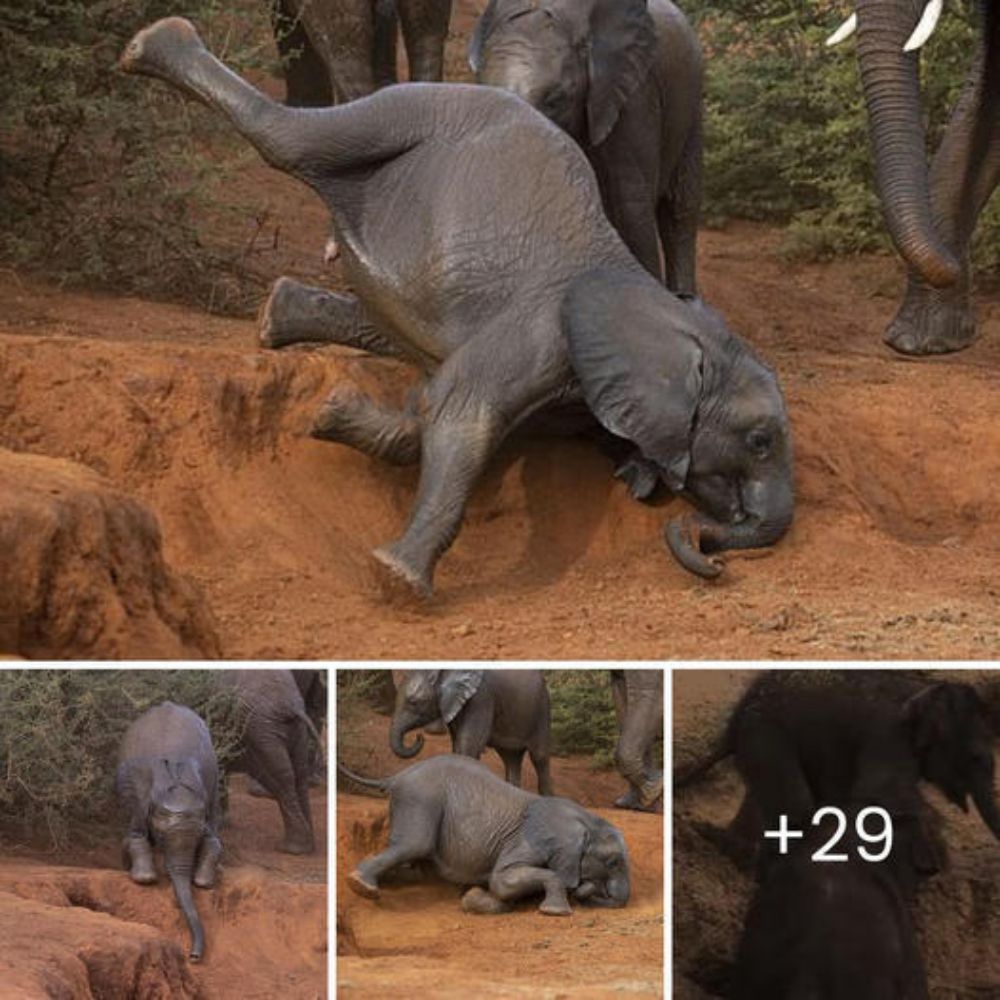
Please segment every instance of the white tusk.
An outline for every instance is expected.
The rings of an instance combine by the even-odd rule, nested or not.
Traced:
[[[943,0],[929,0],[915,29],[904,46],[903,52],[912,52],[922,47],[934,32],[943,9]]]
[[[826,39],[826,46],[830,47],[838,44],[846,39],[855,32],[857,25],[857,13],[852,13],[837,30]]]

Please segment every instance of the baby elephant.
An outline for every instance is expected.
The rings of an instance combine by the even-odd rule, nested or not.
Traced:
[[[463,909],[471,913],[505,913],[517,899],[544,892],[540,912],[550,915],[570,915],[568,892],[578,901],[609,907],[624,907],[630,896],[629,860],[624,838],[615,827],[567,799],[534,795],[504,782],[475,760],[457,755],[439,755],[416,764],[384,781],[364,779],[339,766],[343,773],[360,784],[390,792],[390,835],[387,849],[362,861],[347,879],[351,890],[367,899],[379,898],[379,878],[402,863],[430,859],[440,875],[448,881],[469,887],[462,899]]]
[[[116,777],[116,792],[129,821],[123,845],[123,859],[135,883],[150,884],[157,880],[153,857],[154,846],[161,848],[177,901],[191,930],[190,960],[199,962],[204,950],[204,931],[192,898],[191,882],[204,889],[213,886],[221,845],[216,832],[221,818],[217,762],[208,728],[197,714],[185,707],[167,701],[143,713],[128,729],[122,741]]]

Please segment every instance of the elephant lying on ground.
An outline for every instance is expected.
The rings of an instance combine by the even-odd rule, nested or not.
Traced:
[[[350,889],[364,898],[379,899],[379,880],[392,869],[407,862],[431,860],[442,879],[468,887],[462,898],[463,909],[471,913],[500,913],[509,910],[516,900],[545,893],[538,910],[546,915],[569,915],[569,898],[597,906],[624,907],[630,896],[629,856],[621,833],[610,824],[567,799],[538,796],[513,787],[476,761],[457,755],[440,755],[417,763],[383,782],[363,778],[338,765],[347,778],[362,785],[387,790],[390,796],[390,835],[387,849],[362,861],[347,879]]]
[[[435,564],[458,532],[473,485],[504,437],[543,410],[589,410],[611,434],[633,446],[626,476],[683,493],[708,513],[695,522],[670,526],[669,547],[687,569],[712,577],[722,568],[705,553],[773,544],[786,533],[793,515],[792,460],[787,414],[775,375],[707,309],[686,304],[670,294],[635,261],[603,215],[593,171],[574,142],[524,101],[495,88],[455,85],[400,85],[337,108],[298,110],[276,104],[230,71],[206,50],[190,22],[171,17],[137,33],[122,56],[123,69],[164,79],[224,114],[272,165],[313,186],[329,207],[345,271],[379,333],[430,374],[413,409],[389,410],[348,386],[337,387],[317,418],[314,434],[399,464],[422,464],[415,509],[401,539],[373,553],[388,581],[401,582],[418,595],[430,595]]]
[[[411,81],[439,81],[443,79],[443,60],[452,0],[272,0],[272,16],[278,48],[283,58],[288,103],[297,106],[322,106],[350,101],[372,93],[376,88],[396,82],[396,58],[397,16],[401,22]]]
[[[230,769],[234,771],[244,771],[259,783],[277,802],[284,824],[284,837],[280,849],[291,854],[313,853],[315,845],[308,789],[312,770],[309,743],[310,732],[319,744],[319,736],[308,717],[298,685],[291,670],[240,669],[220,671],[220,684],[235,691],[247,714],[240,755]]]
[[[619,738],[615,752],[615,760],[618,770],[629,783],[629,791],[614,803],[616,807],[662,812],[663,784],[663,771],[652,766],[652,750],[656,739],[663,736],[663,689],[664,673],[662,669],[644,670],[614,670],[610,671],[612,688],[619,728]]]
[[[549,738],[550,716],[548,691],[541,670],[411,670],[399,686],[396,707],[390,732],[390,745],[397,755],[410,759],[423,748],[423,737],[419,735],[410,747],[405,744],[405,735],[441,717],[449,729],[454,753],[478,759],[487,746],[494,748],[504,762],[507,782],[521,787],[521,769],[524,752],[528,752],[536,771],[539,794],[553,795],[549,764]]]
[[[200,961],[205,945],[203,928],[192,897],[191,882],[202,888],[213,887],[221,845],[217,833],[220,817],[218,767],[209,731],[202,719],[188,708],[168,702],[149,709],[130,726],[122,740],[116,777],[116,793],[129,822],[123,845],[123,858],[133,880],[141,884],[152,884],[157,878],[153,855],[154,846],[162,849],[167,872],[191,933],[190,960]]]
[[[716,838],[740,858],[759,845],[762,829],[774,829],[781,813],[789,817],[789,824],[802,828],[819,807],[837,802],[856,806],[879,805],[889,812],[897,829],[898,852],[907,851],[911,862],[910,889],[918,876],[941,869],[944,851],[929,823],[929,810],[918,788],[921,779],[932,783],[955,805],[965,810],[969,796],[993,836],[1000,838],[1000,815],[994,791],[993,735],[984,705],[971,685],[947,682],[928,685],[922,678],[896,672],[850,670],[829,676],[813,671],[767,673],[751,685],[730,719],[726,735],[713,756],[674,781],[677,788],[689,783],[731,752],[746,787],[745,799],[727,834]],[[774,859],[770,853],[760,856],[764,868]]]
[[[513,0],[490,0],[472,38],[469,60],[479,83],[511,90],[547,116],[578,142],[594,167],[607,216],[636,258],[674,293],[696,296],[695,259],[702,167],[702,59],[697,34],[670,0]]]
[[[923,962],[905,889],[901,886],[891,857],[884,864],[861,861],[856,850],[863,845],[854,833],[857,810],[845,806],[848,834],[838,842],[837,851],[849,855],[847,862],[827,863],[813,861],[810,857],[830,839],[832,823],[808,829],[804,840],[797,842],[788,856],[776,859],[753,897],[746,918],[729,997],[735,1000],[797,1000],[810,997],[825,1000],[926,1000],[928,995]]]

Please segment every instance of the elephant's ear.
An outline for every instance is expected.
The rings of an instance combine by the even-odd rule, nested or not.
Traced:
[[[583,857],[589,846],[591,834],[586,825],[574,817],[564,832],[555,840],[551,854],[547,860],[546,867],[555,872],[564,886],[569,889],[575,889],[581,882]]]
[[[656,50],[655,28],[645,0],[596,0],[592,9],[588,34],[589,40],[588,63],[589,88],[587,101],[588,139],[593,146],[601,145],[616,123],[626,102],[650,73]]]
[[[902,709],[902,716],[912,743],[919,755],[935,748],[940,748],[952,742],[956,734],[963,733],[972,721],[970,714],[959,703],[960,688],[955,685],[942,682],[923,689],[907,700]]]
[[[445,672],[439,687],[439,704],[442,718],[446,724],[450,724],[468,701],[479,689],[482,683],[485,671],[475,671],[450,670]]]
[[[633,442],[646,458],[656,463],[667,485],[676,492],[684,487],[689,465],[692,431],[702,392],[702,350],[696,338],[691,310],[647,274],[597,270],[584,274],[572,284],[562,305],[562,324],[568,343],[570,359],[589,407],[607,431]]]
[[[497,21],[497,0],[490,0],[483,13],[477,23],[469,43],[468,52],[468,62],[473,73],[478,74],[482,66],[484,46]]]

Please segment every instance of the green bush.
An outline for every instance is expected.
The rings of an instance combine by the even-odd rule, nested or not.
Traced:
[[[70,284],[193,299],[213,308],[240,308],[258,282],[248,265],[252,247],[242,235],[227,243],[215,234],[225,230],[225,210],[217,196],[229,170],[248,155],[227,137],[221,119],[180,99],[174,90],[123,74],[116,63],[126,43],[138,29],[162,16],[178,14],[194,18],[212,48],[236,66],[254,65],[273,49],[266,31],[266,4],[260,0],[0,0],[0,257],[0,264],[41,272]],[[210,227],[201,223],[211,213]]]
[[[790,0],[688,0],[683,9],[698,24],[706,54],[706,143],[704,216],[710,224],[738,217],[787,225],[786,249],[791,255],[813,259],[890,247],[874,186],[866,118],[853,40],[829,50],[823,41],[849,12],[850,4]],[[970,65],[979,30],[973,0],[955,0],[924,52],[924,101],[930,150],[935,148]],[[1000,207],[993,206],[980,219],[974,250],[980,268],[995,270],[1000,262]]]
[[[113,784],[119,745],[127,727],[148,708],[167,699],[186,705],[203,717],[210,729],[221,767],[234,758],[245,720],[232,691],[217,688],[217,672],[196,670],[0,670],[0,825],[9,837],[36,843],[46,839],[53,848],[64,848],[73,839],[117,827],[118,808]]]

